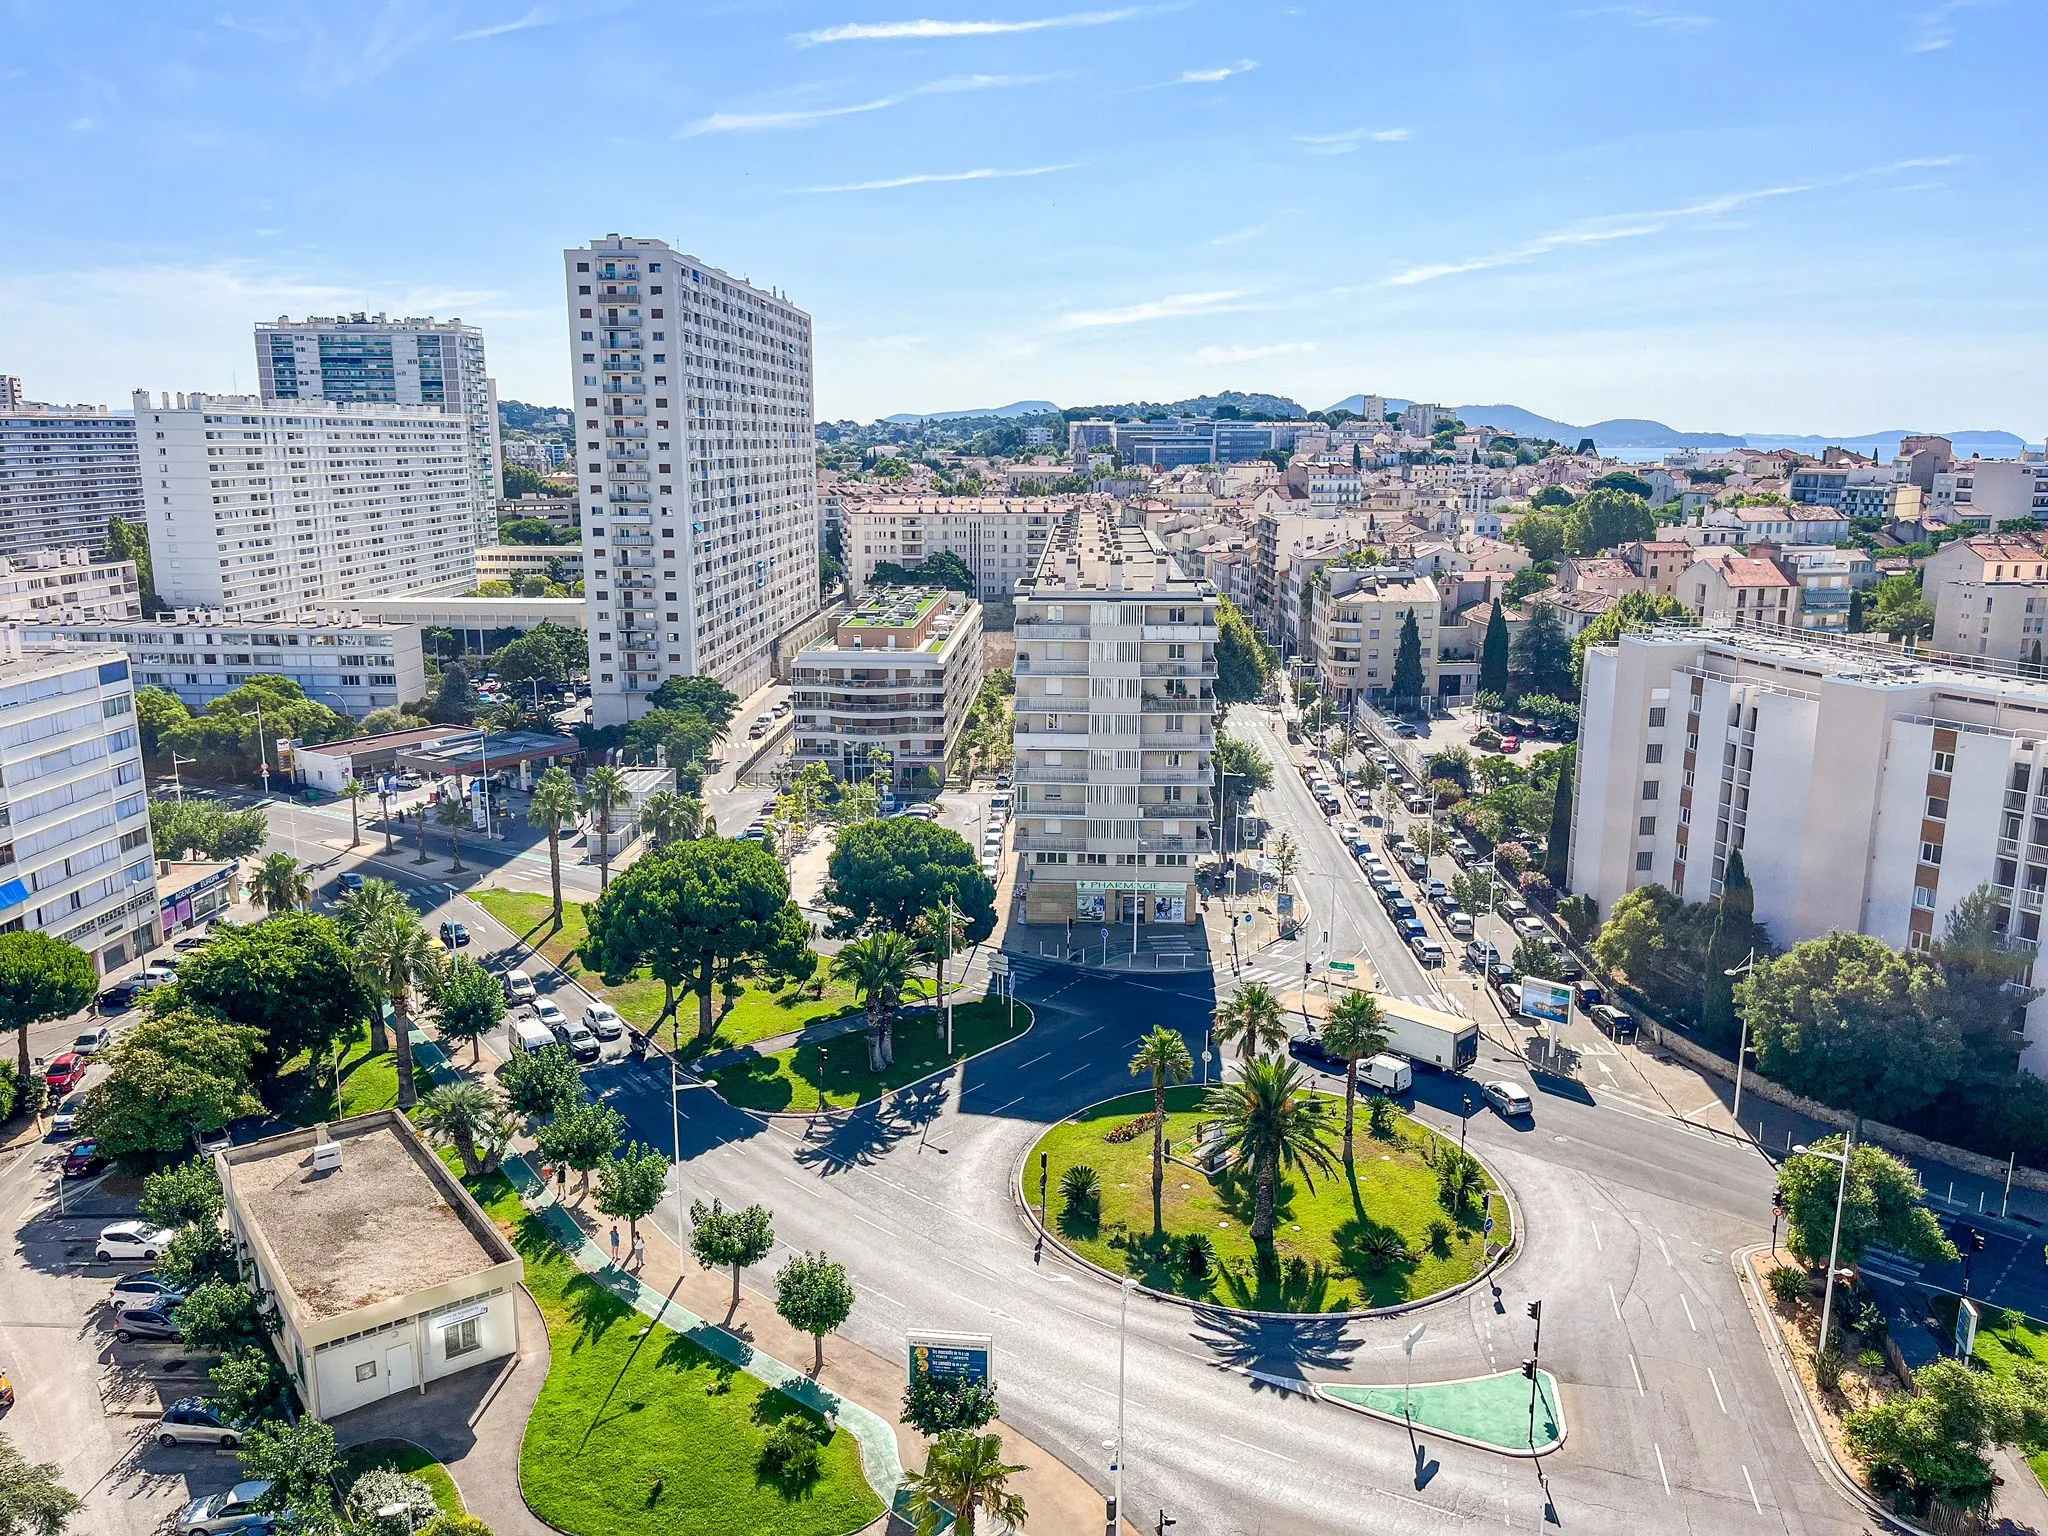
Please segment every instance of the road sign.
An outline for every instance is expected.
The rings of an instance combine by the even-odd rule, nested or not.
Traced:
[[[1009,974],[1010,968],[1008,955],[998,953],[989,956],[989,967],[991,976],[1003,976]]]
[[[1489,1216],[1485,1220],[1483,1226],[1483,1232],[1489,1236],[1494,1229],[1495,1225],[1494,1219]]]
[[[914,1331],[907,1334],[910,1379],[914,1382],[921,1376],[941,1380],[988,1381],[992,1379],[992,1335]]]
[[[1328,962],[1328,969],[1334,973],[1355,974],[1358,966],[1353,962],[1332,960]]]
[[[1099,931],[1101,939],[1108,940],[1110,929],[1106,926],[1102,926]]]

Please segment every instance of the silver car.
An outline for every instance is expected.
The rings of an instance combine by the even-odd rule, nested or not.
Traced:
[[[269,1493],[272,1485],[268,1479],[240,1482],[227,1491],[206,1496],[190,1503],[180,1513],[174,1529],[182,1536],[201,1532],[206,1536],[248,1528],[250,1517],[260,1513],[255,1506]]]
[[[241,1444],[242,1428],[229,1420],[214,1406],[199,1396],[189,1396],[172,1403],[160,1418],[154,1432],[158,1443],[168,1447],[183,1444],[200,1444],[232,1449]]]

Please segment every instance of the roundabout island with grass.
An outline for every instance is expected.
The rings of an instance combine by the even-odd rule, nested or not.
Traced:
[[[1472,1282],[1514,1239],[1512,1211],[1497,1180],[1477,1159],[1387,1101],[1358,1104],[1352,1154],[1345,1158],[1342,1096],[1314,1093],[1325,1126],[1326,1171],[1307,1158],[1274,1177],[1271,1245],[1253,1242],[1258,1181],[1232,1151],[1227,1125],[1204,1087],[1181,1086],[1166,1090],[1164,1189],[1157,1229],[1152,1211],[1153,1095],[1144,1091],[1089,1106],[1049,1130],[1029,1149],[1019,1184],[1036,1218],[1041,1160],[1046,1174],[1044,1220],[1048,1233],[1075,1256],[1115,1276],[1130,1276],[1151,1290],[1193,1302],[1252,1311],[1307,1314],[1356,1312],[1409,1305]]]

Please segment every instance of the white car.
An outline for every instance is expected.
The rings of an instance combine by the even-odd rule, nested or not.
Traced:
[[[504,980],[505,989],[509,999],[515,1004],[532,1003],[537,996],[537,990],[531,977],[524,970],[515,969],[506,973]]]
[[[551,999],[540,999],[533,1004],[533,1012],[540,1023],[552,1031],[559,1033],[566,1028],[567,1022],[563,1010]]]
[[[158,960],[148,964],[138,978],[145,990],[167,984],[175,979],[175,964],[167,960]]]
[[[1515,932],[1526,938],[1540,938],[1545,936],[1546,928],[1541,920],[1533,916],[1522,916],[1514,919],[1512,925]]]
[[[1482,1090],[1488,1102],[1505,1118],[1512,1118],[1532,1115],[1532,1100],[1528,1090],[1514,1083],[1503,1080],[1484,1082]]]
[[[1498,909],[1502,916],[1513,919],[1529,916],[1529,908],[1518,898],[1510,897],[1499,902]]]
[[[168,1447],[189,1443],[215,1446],[225,1449],[235,1449],[242,1441],[242,1427],[230,1420],[215,1406],[197,1395],[177,1399],[160,1417],[153,1434],[160,1445]]]
[[[236,1484],[227,1491],[206,1496],[187,1505],[179,1514],[174,1529],[181,1536],[197,1533],[213,1536],[217,1533],[248,1529],[250,1516],[258,1512],[258,1506],[273,1486],[269,1480],[253,1480]]]
[[[84,1102],[84,1095],[75,1094],[65,1098],[53,1111],[51,1123],[53,1133],[60,1136],[67,1136],[73,1131],[77,1115]]]
[[[101,1230],[96,1243],[95,1258],[99,1262],[133,1259],[152,1261],[167,1248],[174,1234],[139,1220],[131,1220],[111,1224]]]
[[[608,1003],[598,1001],[590,1003],[582,1015],[582,1024],[600,1040],[619,1039],[624,1034],[624,1023],[617,1010]]]

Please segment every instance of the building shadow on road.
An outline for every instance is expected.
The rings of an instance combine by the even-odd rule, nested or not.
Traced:
[[[1308,1384],[1307,1370],[1346,1370],[1361,1341],[1348,1335],[1345,1319],[1308,1317],[1287,1320],[1253,1317],[1216,1308],[1196,1308],[1193,1341],[1209,1351],[1218,1365],[1253,1373],[1254,1389],[1285,1390],[1271,1381],[1260,1381],[1259,1377],[1273,1378],[1278,1382]]]
[[[806,1125],[803,1142],[795,1156],[798,1164],[829,1176],[853,1167],[874,1164],[907,1139],[921,1137],[943,1111],[952,1076],[948,1074],[908,1086],[885,1103],[867,1103],[849,1111],[816,1115]]]

